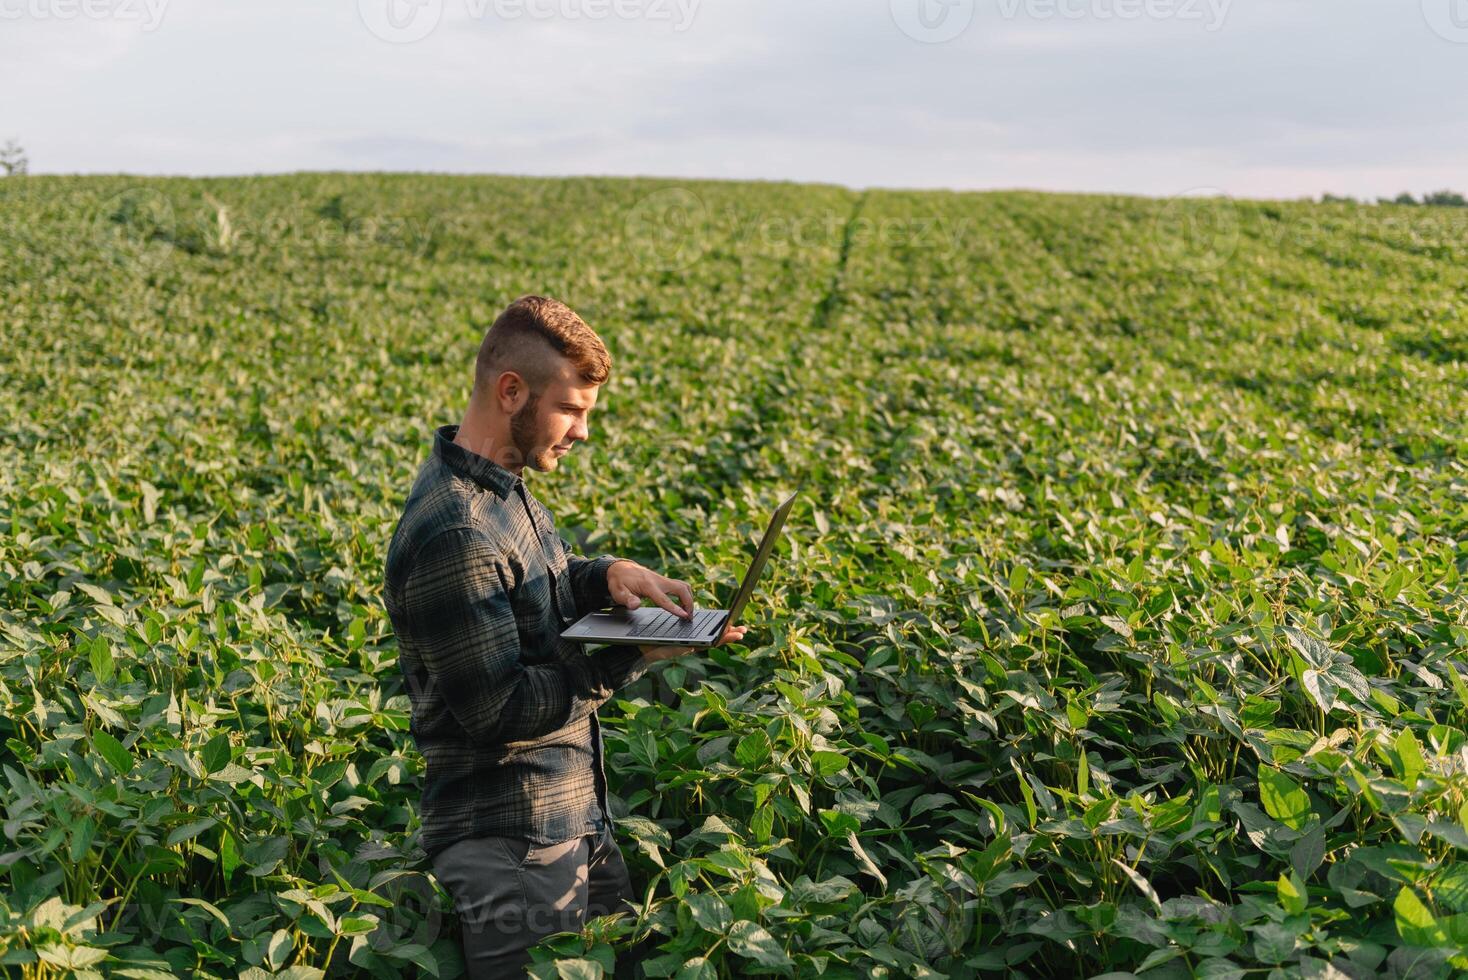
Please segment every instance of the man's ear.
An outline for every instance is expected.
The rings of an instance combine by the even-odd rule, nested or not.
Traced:
[[[517,410],[523,403],[527,395],[528,389],[523,379],[516,371],[503,371],[495,383],[496,402],[501,411],[508,415]]]

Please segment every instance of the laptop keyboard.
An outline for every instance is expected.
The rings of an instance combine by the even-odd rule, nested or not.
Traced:
[[[660,610],[658,614],[632,629],[629,635],[638,637],[655,635],[659,638],[670,638],[674,639],[698,636],[706,633],[714,618],[723,614],[721,610],[711,610],[695,611],[691,620],[685,621],[664,610]]]

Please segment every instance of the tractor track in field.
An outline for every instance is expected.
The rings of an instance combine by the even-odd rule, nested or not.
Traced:
[[[813,310],[810,325],[813,330],[825,330],[828,326],[832,315],[840,302],[840,295],[846,268],[851,251],[854,227],[867,200],[869,192],[864,190],[856,199],[844,225],[841,245],[837,261],[826,293]]]

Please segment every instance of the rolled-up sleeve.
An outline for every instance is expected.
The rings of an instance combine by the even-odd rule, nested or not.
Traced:
[[[595,710],[618,687],[646,671],[648,665],[635,648],[561,662],[529,665],[523,662],[520,636],[511,601],[506,561],[482,532],[464,526],[442,530],[420,547],[405,580],[402,593],[403,621],[397,628],[400,644],[412,645],[454,717],[474,742],[497,743],[537,738]]]

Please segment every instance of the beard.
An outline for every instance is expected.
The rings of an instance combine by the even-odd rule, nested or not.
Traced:
[[[527,465],[534,469],[543,471],[553,468],[556,458],[552,443],[541,446],[536,443],[539,437],[537,408],[540,395],[533,392],[524,406],[510,417],[511,438],[518,456]]]

